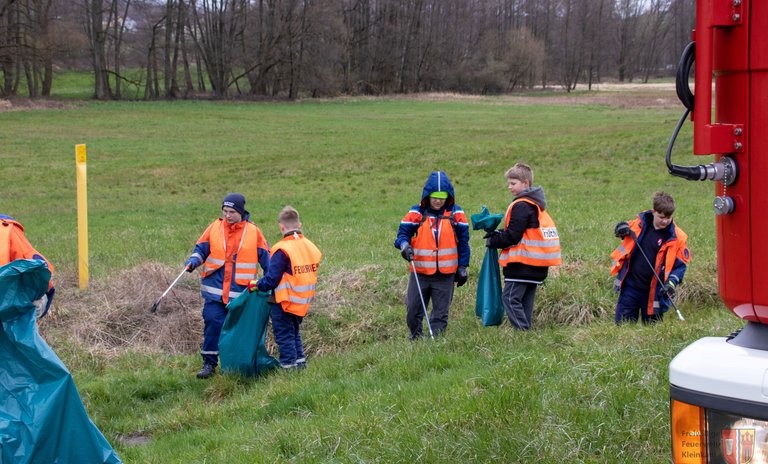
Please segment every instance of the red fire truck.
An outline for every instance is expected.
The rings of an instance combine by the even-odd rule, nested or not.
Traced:
[[[671,139],[667,152],[667,164],[671,174],[691,180],[714,180],[719,294],[726,306],[737,316],[746,321],[743,328],[727,337],[708,337],[694,342],[677,355],[670,364],[671,427],[673,462],[677,464],[726,463],[733,464],[768,463],[768,233],[768,181],[762,177],[768,174],[768,0],[697,0],[697,15],[693,41],[685,50],[678,69],[677,91],[686,109]],[[715,156],[713,163],[697,166],[676,166],[671,161],[671,151],[677,133],[689,114],[694,126],[694,154]],[[693,67],[695,71],[695,92],[689,91],[688,76]]]

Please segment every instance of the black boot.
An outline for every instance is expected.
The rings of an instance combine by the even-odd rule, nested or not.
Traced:
[[[211,364],[204,364],[202,368],[200,369],[196,375],[198,379],[206,379],[212,377],[216,372],[216,366]]]

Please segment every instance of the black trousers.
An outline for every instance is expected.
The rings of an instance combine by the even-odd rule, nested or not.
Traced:
[[[454,290],[454,274],[437,274],[431,275],[417,274],[424,302],[428,307],[431,300],[432,305],[429,320],[433,333],[437,334],[446,330],[449,312]],[[422,336],[423,332],[424,309],[420,300],[414,273],[411,273],[406,294],[406,321],[412,339]]]

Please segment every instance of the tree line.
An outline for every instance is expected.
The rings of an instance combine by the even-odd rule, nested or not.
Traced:
[[[383,94],[440,91],[491,94],[554,86],[570,91],[582,84],[585,89],[602,80],[634,81],[672,74],[695,23],[695,0],[0,0],[0,97],[27,96],[34,98],[51,96],[55,70],[88,70],[94,77],[94,99],[163,99],[209,97],[218,98],[285,98],[334,96],[344,94]]]

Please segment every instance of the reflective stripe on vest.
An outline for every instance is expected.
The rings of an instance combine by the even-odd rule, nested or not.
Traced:
[[[505,217],[505,228],[509,225],[512,209],[516,203],[523,201],[533,205],[537,208],[539,227],[526,229],[519,244],[503,249],[499,256],[499,262],[502,267],[510,263],[520,263],[528,265],[541,267],[556,266],[562,263],[559,235],[554,222],[547,212],[530,199],[522,198],[512,202],[508,208]]]
[[[312,242],[301,235],[297,233],[288,236],[273,246],[271,252],[272,256],[278,250],[282,250],[287,256],[290,261],[292,274],[284,273],[281,280],[274,291],[275,301],[281,304],[283,311],[303,317],[307,312],[315,294],[317,278],[317,269],[322,258],[322,253]]]
[[[411,243],[414,253],[414,258],[413,262],[418,274],[433,275],[438,271],[444,274],[454,274],[458,268],[458,254],[457,241],[452,222],[452,216],[428,216],[421,223]],[[438,220],[437,229],[437,240],[435,240],[434,222]]]

